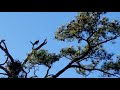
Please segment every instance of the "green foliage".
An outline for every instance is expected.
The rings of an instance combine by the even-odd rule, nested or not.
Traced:
[[[84,47],[80,47],[81,48],[76,50],[74,47],[73,49],[73,45],[71,48],[64,48],[60,50],[61,55],[72,60],[74,60],[79,57],[83,56],[85,57],[78,59],[80,60],[75,61],[74,63],[76,62],[83,66],[84,67],[85,65],[85,68],[78,68],[76,69],[79,74],[81,74],[85,75],[86,70],[87,71],[92,71],[89,69],[91,69],[95,70],[95,68],[97,68],[96,71],[97,70],[102,71],[100,72],[107,71],[109,74],[108,70],[112,69],[114,71],[115,69],[115,71],[120,69],[120,64],[118,63],[113,63],[114,60],[113,59],[114,54],[113,53],[109,53],[105,50],[104,45],[106,43],[110,41],[112,41],[118,37],[120,37],[120,25],[118,20],[116,20],[110,21],[107,17],[103,17],[101,16],[107,13],[105,12],[80,12],[76,17],[76,19],[75,20],[71,20],[71,22],[66,25],[61,26],[55,33],[55,38],[60,41],[65,41],[70,42],[76,40],[77,40],[79,45],[81,46],[81,42],[83,41],[87,43],[84,43]],[[104,62],[105,60],[107,64],[105,65],[100,63]],[[90,63],[89,65],[85,64],[85,61],[89,61],[86,63]],[[113,60],[110,62],[108,61]],[[84,64],[82,63],[83,61],[84,63]],[[98,67],[99,65],[99,68],[96,67]],[[112,44],[114,44],[113,42]]]
[[[105,17],[101,18],[100,16],[105,13],[99,12],[80,12],[82,13],[78,16],[76,16],[76,19],[71,21],[70,23],[64,26],[61,26],[55,34],[55,38],[62,41],[70,39],[70,40],[77,39],[80,41],[81,40],[83,39],[81,38],[86,38],[90,36],[92,34],[94,35],[89,39],[93,39],[96,42],[98,42],[104,39],[110,38],[117,35],[118,36],[120,32],[120,28],[119,23],[117,20],[115,20],[112,22],[110,22],[108,18]],[[95,33],[93,34],[93,33],[93,32],[97,32]]]
[[[70,59],[71,60],[76,59],[74,58],[81,55],[81,51],[78,49],[80,49],[79,45],[77,50],[72,46],[71,46],[67,48],[62,48],[60,51],[60,53],[61,57],[65,57]]]
[[[38,51],[34,51],[33,49],[33,51],[28,61],[29,61],[29,63],[33,65],[37,64],[41,65],[50,66],[55,62],[59,60],[60,56],[61,55],[57,55],[54,53],[48,53],[48,51],[43,49],[42,49]]]

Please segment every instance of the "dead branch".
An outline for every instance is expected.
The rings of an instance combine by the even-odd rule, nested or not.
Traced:
[[[7,69],[0,65],[0,69],[4,70],[9,77],[13,76],[11,74]]]
[[[1,40],[0,45],[1,50],[3,50],[8,57],[9,57],[12,63],[14,63],[14,59],[13,58],[10,54],[5,43],[5,40]],[[1,45],[3,42],[4,47]]]
[[[0,64],[1,65],[3,65],[7,63],[8,59],[8,56],[6,60],[3,64]]]
[[[44,78],[48,77],[49,72],[51,68],[51,66],[49,66],[46,74],[44,77]]]
[[[36,51],[38,50],[47,43],[47,39],[45,39],[44,42],[34,49],[33,48],[32,46],[32,51],[31,51],[29,55],[28,53],[28,55],[24,61],[22,65],[22,66],[26,64],[28,60],[28,59],[31,55],[33,50],[37,50]]]

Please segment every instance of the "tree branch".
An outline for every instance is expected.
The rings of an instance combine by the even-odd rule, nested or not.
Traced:
[[[85,41],[88,41],[82,37],[74,35],[77,37],[75,38],[81,39]]]
[[[0,64],[1,65],[3,65],[7,63],[8,59],[8,56],[6,60],[3,64]]]
[[[30,54],[28,54],[28,55],[24,61],[22,65],[22,66],[26,64],[28,60],[28,59],[31,55],[32,51],[35,50],[37,51],[38,50],[47,43],[47,39],[45,39],[43,43],[38,46],[38,47],[34,49],[32,47],[32,50]]]
[[[48,76],[49,72],[49,71],[51,68],[51,66],[49,66],[46,74],[44,77],[45,78]]]
[[[11,77],[12,76],[8,70],[2,66],[0,64],[0,68],[6,72],[9,77]]]
[[[33,67],[34,69],[34,76],[37,77],[38,77],[36,74],[37,69],[36,71],[35,67]]]
[[[72,61],[65,67],[61,70],[55,75],[54,74],[53,78],[56,78],[69,68],[70,68],[73,63],[83,58],[88,55],[92,48],[93,48],[101,44],[105,43],[109,41],[117,38],[118,37],[113,37],[115,38],[112,38],[108,40],[102,42],[94,46],[91,46],[88,40],[90,39],[87,39],[88,46],[89,46],[87,51],[81,56],[76,58]],[[103,72],[102,70],[98,69],[94,69],[96,70],[100,70],[99,71]],[[108,73],[106,72],[104,72],[104,73]],[[113,75],[112,73],[111,75]]]
[[[4,41],[1,40],[0,45],[0,47],[10,59],[12,63],[14,63],[14,59],[13,58],[8,51],[7,47]],[[3,43],[5,47],[5,49],[1,44]]]
[[[70,68],[73,63],[83,58],[88,55],[92,48],[91,47],[89,41],[87,41],[88,45],[89,46],[87,51],[81,56],[76,58],[72,61],[65,67],[61,70],[55,75],[54,74],[53,78],[56,78],[60,75],[65,71]]]
[[[41,44],[36,48],[33,50],[38,50],[39,49],[47,43],[47,39],[46,38],[42,44]]]
[[[0,74],[8,76],[8,74],[4,73],[0,73]]]
[[[101,44],[102,44],[115,39],[120,36],[116,36],[116,37],[106,40],[97,44],[91,47],[93,47],[93,48],[100,45]]]
[[[107,74],[110,75],[118,77],[117,75],[110,73],[100,69],[94,68],[93,69],[85,68],[80,65],[72,65],[69,67],[81,68],[85,70],[92,71],[96,70]]]
[[[22,70],[25,74],[25,78],[27,78],[28,73],[23,69]]]

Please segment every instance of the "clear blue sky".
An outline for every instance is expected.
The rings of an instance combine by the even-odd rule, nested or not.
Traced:
[[[50,52],[54,52],[58,53],[59,51],[62,47],[66,47],[71,44],[75,44],[73,43],[71,43],[61,42],[54,39],[54,34],[58,27],[60,27],[60,26],[68,23],[73,19],[75,19],[75,17],[77,14],[77,12],[0,12],[0,40],[3,39],[5,39],[9,50],[11,54],[16,59],[18,59],[22,61],[26,56],[27,52],[28,54],[30,50],[31,52],[31,45],[29,41],[34,41],[38,39],[39,39],[41,43],[46,37],[48,40],[48,42],[43,48],[48,50]],[[50,72],[52,73],[50,74],[54,74],[61,69],[68,63],[69,63],[69,60],[63,59],[59,62],[54,64],[53,67]],[[75,78],[83,77],[80,75],[76,74],[75,70],[74,69],[70,69],[68,70],[59,77],[65,77],[72,78],[77,77]],[[106,45],[107,48],[105,48],[111,51],[111,52],[115,52],[120,53],[120,42],[118,42],[114,46]],[[112,12],[107,14],[107,16],[111,19],[120,19],[120,14],[118,11],[117,13]],[[40,71],[36,74],[39,74],[40,77],[43,77],[46,72],[46,68],[42,66],[41,68],[40,66]],[[4,55],[2,51],[0,49],[0,62],[2,62],[4,58],[3,55]],[[93,74],[88,77],[96,76],[96,74]],[[120,39],[118,40],[119,41]]]

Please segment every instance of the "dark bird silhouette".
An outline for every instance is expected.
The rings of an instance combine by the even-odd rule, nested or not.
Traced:
[[[33,44],[30,40],[30,42],[33,46],[38,44],[39,42],[39,40],[35,41]]]
[[[39,40],[38,40],[34,42],[34,46],[35,45],[39,43]]]

